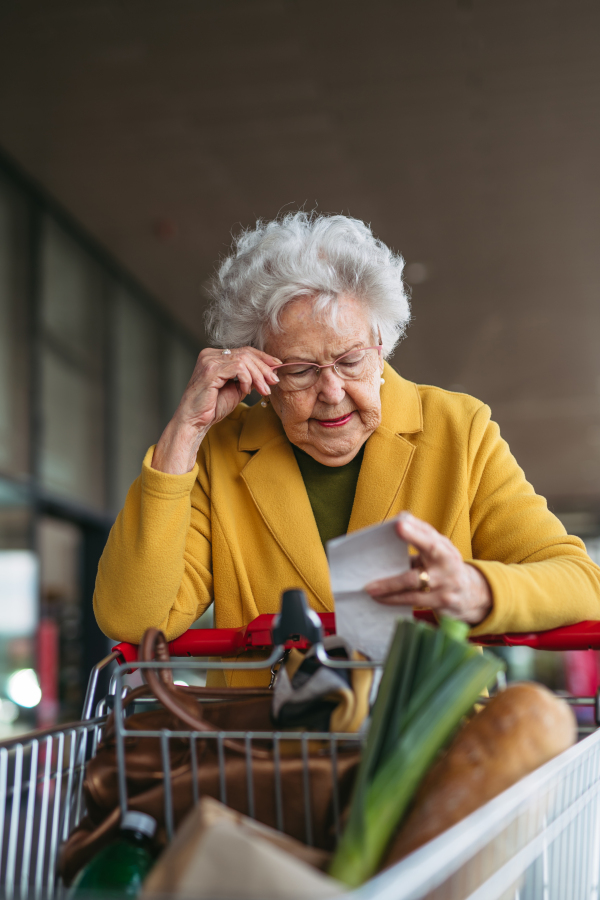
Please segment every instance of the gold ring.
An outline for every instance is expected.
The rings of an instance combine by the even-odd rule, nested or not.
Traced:
[[[419,573],[419,581],[418,592],[429,593],[431,589],[430,584],[430,580],[429,573],[425,569],[421,569]]]

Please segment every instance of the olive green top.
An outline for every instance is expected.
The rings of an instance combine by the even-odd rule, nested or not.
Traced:
[[[347,533],[358,479],[363,458],[365,445],[362,446],[356,457],[344,466],[333,467],[322,464],[296,446],[291,445],[299,467],[314,515],[321,540],[324,546],[331,539]]]

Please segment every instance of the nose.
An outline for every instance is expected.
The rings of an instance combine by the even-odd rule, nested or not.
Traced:
[[[335,371],[333,367],[329,367],[320,371],[318,399],[322,402],[334,406],[339,404],[345,397],[345,393],[344,381]]]

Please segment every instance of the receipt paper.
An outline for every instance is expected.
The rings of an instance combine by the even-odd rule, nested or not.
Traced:
[[[361,651],[373,660],[379,661],[385,658],[399,618],[412,619],[412,607],[392,606],[379,603],[371,598],[363,589],[370,582],[398,575],[410,568],[407,544],[399,537],[395,529],[395,519],[327,541],[327,549],[331,586],[335,601],[336,632],[355,649]]]

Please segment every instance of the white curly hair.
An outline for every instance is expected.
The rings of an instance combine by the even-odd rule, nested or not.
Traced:
[[[404,260],[373,235],[369,226],[360,220],[340,215],[322,215],[297,211],[268,222],[258,221],[255,228],[243,230],[234,240],[232,252],[220,265],[209,286],[211,301],[206,316],[207,331],[212,341],[222,347],[252,346],[263,350],[267,332],[281,331],[280,314],[287,304],[303,297],[314,297],[315,313],[336,327],[338,299],[348,294],[365,305],[369,312],[375,338],[381,337],[384,356],[389,356],[403,335],[410,320],[409,292],[402,279]]]

